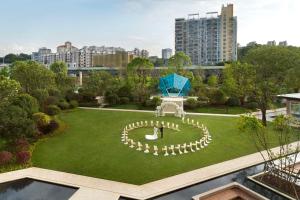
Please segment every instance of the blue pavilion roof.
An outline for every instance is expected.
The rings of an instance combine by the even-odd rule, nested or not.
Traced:
[[[159,87],[164,97],[165,96],[187,96],[191,86],[189,79],[185,77],[179,75],[175,73],[174,73],[172,74],[171,74],[161,78],[160,79]]]

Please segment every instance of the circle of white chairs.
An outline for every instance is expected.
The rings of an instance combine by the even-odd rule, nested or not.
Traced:
[[[126,145],[127,145],[131,148],[135,148],[138,151],[142,152],[146,154],[152,154],[155,156],[163,155],[164,156],[172,156],[184,154],[191,153],[198,151],[208,146],[208,144],[213,140],[206,126],[205,126],[197,121],[196,123],[194,119],[184,118],[183,116],[182,121],[183,125],[184,124],[190,125],[201,130],[201,133],[199,133],[199,139],[189,142],[181,144],[166,145],[160,149],[155,145],[150,145],[146,143],[144,144],[139,141],[135,141],[129,138],[129,132],[135,129],[142,128],[153,127],[157,127],[161,125],[165,128],[174,130],[179,132],[179,125],[174,123],[161,121],[141,121],[133,123],[126,125],[121,134],[121,142]],[[147,139],[147,134],[146,137]]]

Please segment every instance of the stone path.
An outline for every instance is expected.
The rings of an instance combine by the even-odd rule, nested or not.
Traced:
[[[149,183],[140,186],[136,185],[101,179],[67,173],[33,167],[26,169],[0,174],[0,183],[27,177],[30,178],[42,180],[50,182],[78,187],[80,189],[72,196],[71,200],[96,200],[100,199],[111,200],[117,200],[120,196],[137,199],[147,199],[198,183],[248,167],[262,163],[263,159],[259,153],[255,153],[249,155],[205,167],[195,170],[170,177]],[[280,150],[278,147],[273,149],[275,152]],[[295,147],[297,142],[291,144]]]

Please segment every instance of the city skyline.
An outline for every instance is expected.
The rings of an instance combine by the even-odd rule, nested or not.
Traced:
[[[284,2],[277,0],[269,0],[262,2],[256,0],[252,1],[250,5],[244,0],[234,0],[230,1],[218,0],[187,0],[183,1],[179,0],[172,1],[168,0],[159,1],[141,0],[143,1],[131,0],[124,1],[118,0],[109,1],[81,0],[72,1],[68,0],[59,1],[59,3],[52,2],[41,2],[33,0],[25,0],[21,2],[16,0],[12,0],[1,4],[2,11],[0,13],[2,27],[6,27],[1,31],[0,46],[0,56],[10,53],[30,53],[44,46],[55,49],[57,44],[67,41],[73,42],[75,46],[88,46],[92,45],[103,46],[101,45],[122,47],[126,49],[134,49],[135,47],[150,50],[150,55],[160,56],[162,48],[170,48],[174,49],[174,26],[175,18],[185,17],[191,13],[199,13],[201,17],[205,17],[205,12],[215,11],[219,11],[221,4],[233,3],[235,7],[234,15],[239,18],[238,25],[238,43],[245,46],[248,42],[255,41],[266,44],[267,41],[276,40],[277,42],[287,40],[289,44],[299,46],[300,42],[296,36],[300,34],[300,30],[295,27],[293,19],[297,19],[298,16],[297,9],[300,5],[296,0],[288,0]]]

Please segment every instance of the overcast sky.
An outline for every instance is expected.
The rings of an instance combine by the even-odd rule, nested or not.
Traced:
[[[265,43],[269,40],[273,40],[280,41],[287,40],[289,44],[300,46],[300,30],[299,26],[300,12],[300,0],[233,0],[229,1],[221,0],[0,0],[0,56],[9,53],[18,53],[22,52],[29,53],[33,51],[37,51],[39,47],[45,46],[55,50],[56,46],[60,45],[66,41],[71,41],[76,47],[80,48],[85,45],[110,46],[119,46],[130,50],[136,47],[149,50],[151,55],[156,55],[161,56],[161,48],[170,48],[174,49],[174,19],[180,17],[186,17],[191,13],[198,13],[204,17],[206,12],[216,11],[220,12],[222,4],[234,3],[235,14],[238,18],[238,43],[244,45],[252,41],[256,41],[259,43]]]

